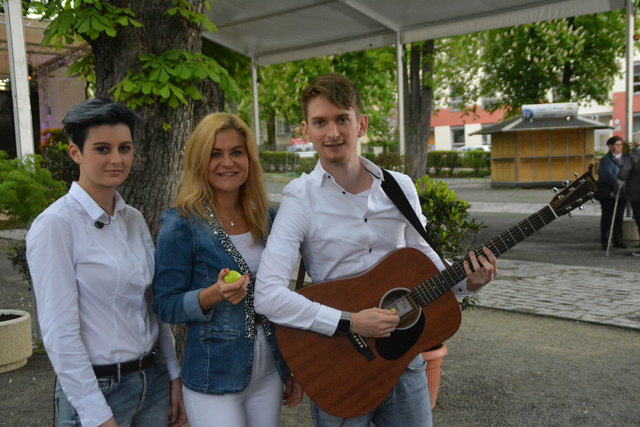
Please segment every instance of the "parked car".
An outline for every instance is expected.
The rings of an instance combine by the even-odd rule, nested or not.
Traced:
[[[487,145],[466,145],[456,149],[457,152],[461,153],[465,153],[471,151],[482,151],[489,152],[491,151],[491,147]]]

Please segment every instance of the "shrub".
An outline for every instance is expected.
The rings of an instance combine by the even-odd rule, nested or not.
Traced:
[[[379,154],[374,161],[379,167],[384,169],[402,172],[404,171],[404,157],[398,153],[392,152],[387,151]]]
[[[60,143],[67,143],[67,137],[65,133],[62,128],[47,128],[40,131],[40,135],[39,150],[40,154],[43,154],[44,150],[51,145],[54,145]]]
[[[28,156],[23,159],[9,159],[7,153],[0,151],[0,213],[5,215],[26,225],[31,221],[51,203],[66,193],[67,189],[66,185],[62,182],[54,179],[49,171],[42,167],[42,158],[38,155]]]
[[[462,167],[468,168],[473,170],[473,176],[484,176],[490,173],[490,153],[483,151],[477,150],[475,151],[470,151],[461,155],[460,158]]]
[[[427,219],[426,230],[430,245],[443,257],[457,262],[462,260],[473,247],[463,244],[464,241],[474,243],[476,237],[482,226],[473,219],[468,220],[468,213],[469,203],[458,199],[454,191],[450,190],[445,182],[436,180],[426,176],[415,183],[423,214]],[[462,310],[473,307],[476,301],[473,296],[464,298],[460,303]]]
[[[70,188],[72,182],[79,180],[79,165],[72,160],[69,154],[69,145],[62,142],[59,142],[47,145],[43,150],[43,154],[42,166],[48,170],[54,179],[63,181],[67,184],[67,188]]]
[[[416,182],[416,187],[423,213],[427,219],[426,231],[432,246],[439,254],[446,258],[458,261],[471,249],[464,246],[463,241],[473,241],[482,226],[473,219],[469,220],[467,211],[470,206],[468,202],[458,199],[455,192],[449,189],[445,181],[439,181],[426,176]]]
[[[441,173],[441,171],[444,166],[444,156],[442,151],[433,151],[428,153],[427,158],[427,168],[433,168],[433,174],[439,176]]]
[[[310,173],[314,168],[317,162],[317,154],[312,158],[299,158],[296,167],[296,172],[300,174],[305,173]]]
[[[380,167],[384,169],[402,172],[404,171],[404,157],[399,154],[399,153],[388,151],[376,155],[373,153],[362,153],[362,157],[366,158]]]
[[[287,167],[291,167],[293,170],[293,165],[297,158],[297,154],[284,151],[264,151],[260,153],[260,158],[262,166],[264,171],[269,172],[279,172],[286,171]]]
[[[443,151],[443,157],[444,167],[448,168],[448,176],[452,176],[455,168],[461,166],[461,161],[457,151]]]
[[[23,279],[31,286],[32,280],[30,274],[26,257],[26,245],[24,241],[20,241],[13,246],[8,246],[8,257],[11,262],[12,268],[18,271]]]
[[[0,151],[0,213],[8,216],[10,220],[17,222],[22,226],[26,226],[51,203],[66,193],[67,187],[64,182],[52,178],[51,173],[42,166],[42,159],[39,155],[28,156],[23,159],[9,159],[7,153]],[[18,270],[26,281],[31,285],[31,281],[26,260],[26,246],[24,242],[19,242],[14,247],[9,247],[8,256],[14,269]]]

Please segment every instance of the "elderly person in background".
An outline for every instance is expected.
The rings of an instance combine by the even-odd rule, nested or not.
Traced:
[[[616,193],[618,192],[618,175],[626,157],[622,154],[623,142],[622,138],[618,136],[613,136],[607,140],[607,144],[609,151],[600,160],[598,171],[598,199],[601,204],[602,211],[600,227],[601,246],[603,250],[607,250],[612,221],[614,221],[612,239],[613,247],[620,248],[627,248],[622,241],[622,224],[625,202],[622,190],[616,200]],[[616,210],[616,201],[618,206]]]
[[[640,235],[640,131],[634,134],[630,152],[622,166],[618,176],[619,179],[626,181],[625,193],[625,197],[631,205],[633,212],[633,216]],[[632,253],[633,256],[640,257],[640,250]]]

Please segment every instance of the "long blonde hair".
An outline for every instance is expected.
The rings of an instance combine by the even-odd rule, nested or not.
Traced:
[[[197,126],[190,137],[185,148],[183,171],[179,185],[175,205],[182,215],[192,214],[208,220],[205,206],[210,205],[215,212],[217,211],[215,191],[208,182],[208,167],[217,134],[222,131],[229,129],[233,129],[239,132],[244,141],[249,163],[249,172],[246,182],[240,187],[239,196],[242,209],[253,237],[253,242],[260,242],[267,234],[267,222],[268,202],[257,147],[254,136],[247,124],[241,118],[229,113],[220,112],[206,115]]]

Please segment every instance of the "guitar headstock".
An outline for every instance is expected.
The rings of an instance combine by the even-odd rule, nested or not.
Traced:
[[[596,190],[596,184],[591,172],[587,172],[566,185],[558,194],[556,194],[549,204],[557,216],[561,216],[569,213],[583,204],[592,198]]]

